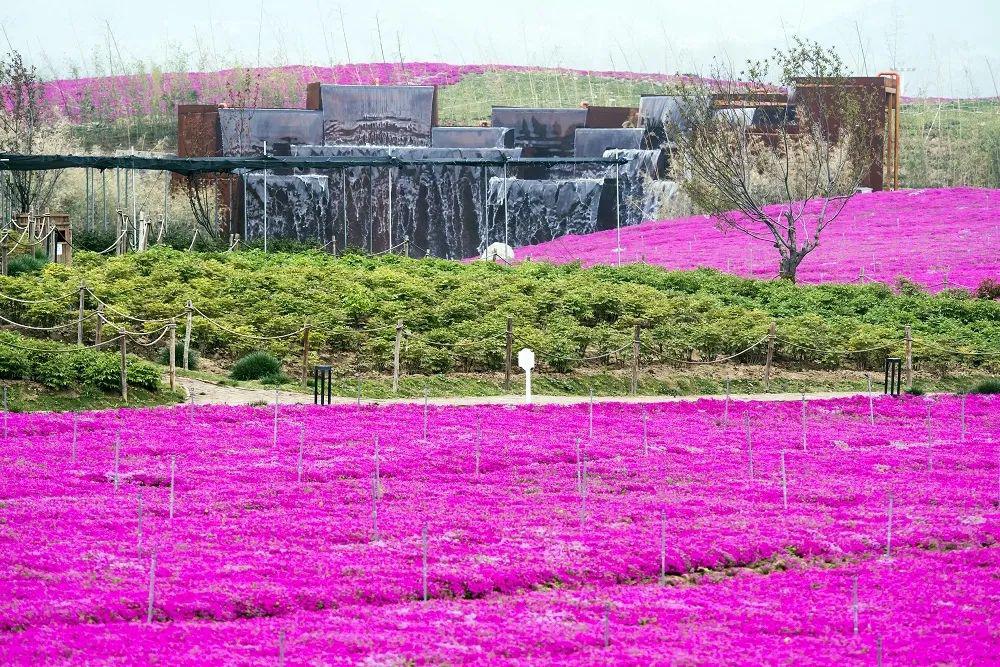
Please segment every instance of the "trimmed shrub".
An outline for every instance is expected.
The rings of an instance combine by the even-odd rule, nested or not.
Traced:
[[[8,275],[12,277],[35,274],[39,273],[45,266],[49,262],[43,250],[36,250],[35,254],[23,254],[14,256],[9,260],[8,267]]]
[[[1000,394],[1000,378],[989,378],[978,383],[970,392],[974,394]]]
[[[184,345],[183,341],[177,341],[175,348],[175,362],[178,369],[183,368],[183,361]],[[192,347],[189,353],[189,370],[196,370],[199,368],[200,354]],[[169,346],[161,349],[158,358],[159,363],[169,367]]]
[[[275,386],[288,383],[292,380],[288,376],[281,372],[263,375],[259,380],[262,384]]]
[[[281,362],[271,354],[261,351],[256,351],[242,357],[232,367],[230,377],[236,380],[259,380],[265,377],[281,374]]]

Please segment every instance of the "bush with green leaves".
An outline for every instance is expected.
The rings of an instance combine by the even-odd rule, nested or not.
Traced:
[[[200,359],[200,353],[193,348],[189,350],[188,365],[188,370],[198,370]],[[175,345],[175,363],[178,368],[183,368],[184,352],[184,345],[183,341],[177,341]],[[158,362],[162,365],[169,366],[169,354],[170,350],[169,345],[160,350],[158,357]]]
[[[970,298],[966,293],[928,294],[903,283],[900,293],[883,284],[796,285],[785,281],[749,280],[712,270],[674,271],[643,264],[592,267],[526,262],[510,267],[484,262],[467,263],[351,254],[339,257],[316,251],[285,253],[256,251],[192,253],[157,247],[143,253],[110,258],[80,251],[71,267],[47,265],[37,277],[0,278],[0,292],[31,300],[68,293],[61,304],[0,304],[3,316],[38,327],[70,322],[76,317],[73,292],[83,280],[99,298],[132,317],[146,319],[178,318],[178,338],[183,340],[184,308],[188,298],[212,321],[195,314],[191,340],[203,354],[232,360],[259,350],[281,358],[301,356],[301,336],[294,333],[310,322],[310,350],[313,357],[354,372],[388,372],[392,368],[396,321],[403,320],[405,328],[401,353],[402,373],[478,372],[503,370],[507,317],[513,318],[515,346],[535,348],[540,368],[555,371],[628,364],[634,323],[642,322],[642,363],[676,363],[733,356],[765,337],[771,322],[776,322],[775,362],[812,367],[880,369],[884,358],[903,354],[903,326],[911,324],[917,369],[973,368],[990,373],[1000,370],[1000,301]],[[767,350],[762,344],[736,358],[736,362],[761,363]],[[94,323],[87,321],[85,335],[91,337]]]
[[[8,332],[0,332],[0,378],[11,380],[27,380],[37,382],[49,388],[61,390],[81,385],[95,387],[105,391],[114,391],[120,389],[120,356],[114,352],[82,348],[56,342],[29,338]],[[155,391],[161,387],[161,370],[156,366],[129,354],[127,358],[127,379],[130,385]]]
[[[974,394],[1000,394],[1000,378],[988,378],[977,383],[970,392]]]
[[[266,378],[273,379],[281,374],[281,363],[279,359],[265,351],[255,351],[237,360],[230,372],[230,377],[235,380],[243,381],[248,380],[262,380]]]
[[[34,253],[27,253],[14,255],[9,259],[8,266],[8,275],[13,277],[31,275],[37,274],[49,263],[44,249],[36,249]]]

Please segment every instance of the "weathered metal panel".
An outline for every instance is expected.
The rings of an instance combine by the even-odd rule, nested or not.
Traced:
[[[637,127],[638,108],[632,107],[592,106],[587,106],[586,128],[614,128]]]
[[[514,133],[510,128],[502,127],[433,127],[431,138],[431,146],[437,148],[514,148]]]
[[[641,128],[618,128],[612,129],[580,128],[575,131],[575,141],[574,156],[579,158],[594,157],[603,157],[606,150],[614,149],[630,149],[637,150],[642,149],[645,131]]]
[[[179,157],[196,157],[217,156],[221,155],[221,142],[219,126],[219,110],[217,105],[187,104],[182,104],[177,107],[178,120],[177,135],[177,153]]]
[[[219,114],[223,153],[228,156],[246,156],[263,154],[264,142],[267,142],[268,154],[279,155],[288,155],[292,144],[314,144],[322,142],[322,114],[318,111],[295,109],[245,109],[225,108],[219,110]]]
[[[434,125],[436,92],[434,86],[388,86],[332,85],[320,85],[320,94],[323,118],[323,130],[322,141],[312,142],[333,145],[366,145],[429,146],[431,142],[431,129]]]
[[[492,126],[497,127],[508,127],[514,130],[514,145],[524,149],[526,157],[569,157],[573,155],[576,129],[586,126],[587,109],[583,108],[576,109],[499,107],[492,107]]]

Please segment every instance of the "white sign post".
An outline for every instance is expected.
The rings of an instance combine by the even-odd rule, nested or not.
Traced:
[[[525,402],[530,404],[532,402],[531,381],[531,373],[535,363],[535,357],[534,353],[531,349],[525,348],[518,351],[518,366],[525,371],[526,375],[525,386]]]

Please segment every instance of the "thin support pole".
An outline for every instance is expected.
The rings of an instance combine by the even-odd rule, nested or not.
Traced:
[[[301,384],[304,388],[307,384],[309,345],[310,325],[308,321],[304,324],[302,338],[302,354],[301,377]]]
[[[123,401],[127,403],[128,399],[127,370],[127,338],[124,330],[119,330],[120,352],[120,374],[121,394]]]
[[[621,243],[621,217],[620,194],[620,164],[616,163],[615,170],[615,185],[616,207],[616,243],[617,265],[621,267],[623,249]],[[617,159],[617,150],[615,154]]]
[[[906,384],[908,389],[912,389],[913,385],[913,370],[912,347],[912,334],[910,325],[905,325],[905,362]]]
[[[106,171],[102,169],[101,172],[102,196],[103,222],[103,226],[104,230],[107,230],[109,226],[107,200],[107,194]]]
[[[509,214],[508,189],[509,185],[508,180],[508,172],[506,162],[504,162],[503,167],[504,197],[503,196],[504,216],[504,245],[509,247]]]
[[[773,361],[776,332],[776,323],[772,321],[769,328],[767,339],[767,347],[764,374],[764,388],[765,392],[769,392],[770,387],[771,371]]]
[[[186,325],[184,341],[183,360],[183,367],[185,371],[190,370],[190,351],[193,317],[193,305],[191,300],[188,300],[185,308],[186,314]]]
[[[266,254],[268,250],[268,171],[265,167],[263,175],[263,250]],[[267,158],[267,142],[263,141],[263,147],[264,157]]]
[[[177,326],[175,321],[173,319],[168,326],[169,332],[169,348],[168,352],[169,358],[169,387],[171,391],[175,391],[176,387],[176,330]]]
[[[640,337],[641,329],[641,325],[637,324],[634,327],[634,334],[632,346],[632,367],[630,393],[633,396],[637,395],[640,359],[641,341]]]
[[[390,165],[388,168],[388,249],[391,254],[393,251],[393,169]]]
[[[77,336],[77,344],[81,346],[83,345],[83,327],[84,317],[86,286],[82,282],[79,287],[78,302]]]
[[[163,197],[164,195],[163,204],[163,222],[161,230],[165,232],[168,226],[168,213],[170,172],[164,171],[164,188]]]
[[[396,326],[396,331],[393,356],[393,378],[392,393],[398,393],[399,386],[400,366],[400,356],[403,331],[403,324],[402,320],[398,320]]]
[[[510,389],[512,365],[513,331],[513,317],[507,317],[506,334],[505,363],[505,370],[504,391],[509,393]]]

